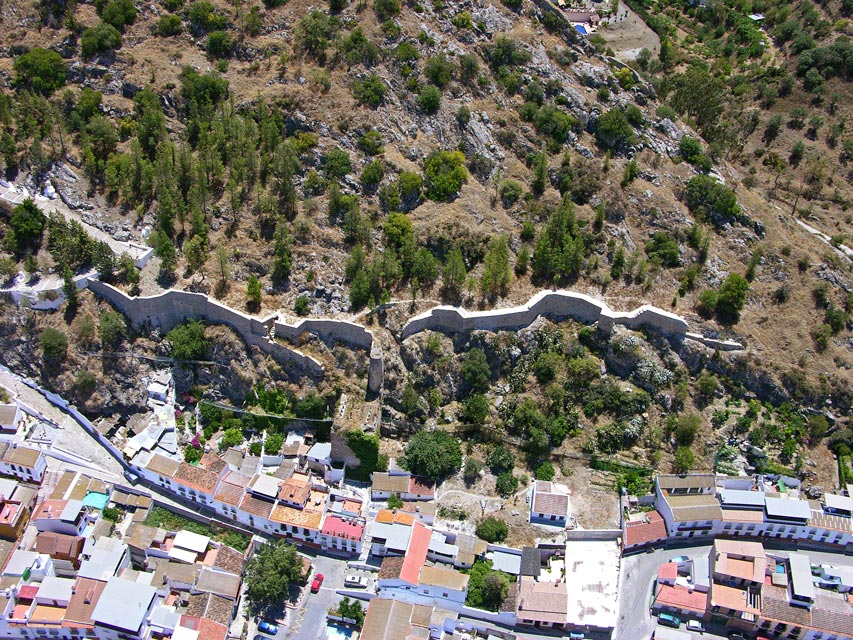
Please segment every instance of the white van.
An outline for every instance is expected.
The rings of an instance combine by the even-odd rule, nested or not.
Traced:
[[[347,587],[366,588],[368,584],[368,581],[366,577],[357,575],[349,575],[345,577],[344,584]]]
[[[694,631],[698,632],[703,633],[705,629],[701,621],[695,620],[689,620],[686,625],[686,629],[690,631]]]

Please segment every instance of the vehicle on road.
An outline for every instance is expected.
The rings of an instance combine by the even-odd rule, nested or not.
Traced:
[[[660,613],[658,616],[658,624],[669,627],[676,628],[680,627],[681,623],[681,619],[676,616],[670,614],[664,613]]]
[[[367,588],[368,584],[368,580],[366,577],[357,575],[347,575],[344,581],[344,585],[348,587],[363,588]]]
[[[682,563],[687,562],[691,559],[689,557],[681,555],[682,556],[676,556],[670,559],[669,562],[672,563]]]
[[[320,573],[317,573],[314,578],[311,587],[311,593],[318,593],[322,584],[324,579],[324,575]]]
[[[271,635],[276,635],[278,631],[278,627],[276,624],[269,622],[263,619],[258,625],[258,629],[264,633]]]
[[[689,620],[686,625],[686,629],[689,631],[695,631],[700,633],[704,633],[704,626],[701,621],[695,620]]]
[[[743,634],[739,633],[732,633],[728,635],[729,640],[746,640],[745,636]]]
[[[267,636],[259,634],[258,634],[254,636],[253,640],[269,640],[271,639]]]

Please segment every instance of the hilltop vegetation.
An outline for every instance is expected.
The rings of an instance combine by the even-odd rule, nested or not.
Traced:
[[[716,443],[733,423],[712,418],[728,404],[760,399],[768,424],[781,424],[768,463],[797,468],[808,412],[827,412],[832,429],[808,437],[810,448],[836,433],[835,450],[848,445],[841,407],[849,406],[853,299],[849,256],[851,179],[849,3],[718,2],[704,8],[662,1],[630,2],[661,38],[657,56],[646,50],[626,68],[607,56],[607,29],[588,42],[529,2],[453,4],[386,1],[349,3],[181,1],[68,3],[40,0],[36,5],[11,0],[0,62],[0,156],[6,177],[41,189],[49,179],[68,202],[89,198],[98,209],[80,214],[107,228],[146,238],[158,256],[141,273],[87,237],[80,226],[20,205],[0,219],[5,240],[0,265],[5,280],[24,270],[31,282],[58,273],[66,281],[89,265],[130,293],[152,293],[169,286],[207,293],[254,314],[280,310],[298,315],[353,315],[374,325],[388,353],[387,402],[408,423],[459,422],[518,438],[527,468],[544,477],[556,473],[551,452],[583,449],[591,456],[633,456],[645,464],[684,468],[714,463],[716,450],[696,446],[684,419]],[[734,354],[688,353],[658,346],[628,366],[612,353],[637,336],[616,336],[611,343],[583,330],[545,342],[519,360],[464,337],[452,349],[435,335],[415,349],[393,337],[405,314],[439,301],[479,308],[522,303],[537,289],[566,286],[607,299],[620,310],[649,302],[685,315],[694,331],[740,340],[748,351]],[[36,321],[72,340],[46,333],[37,353],[71,389],[71,368],[88,357],[76,342],[79,332],[52,318]],[[208,339],[230,340],[209,327],[179,331],[176,357],[192,360],[210,353]],[[99,319],[103,340],[89,339],[90,350],[138,339],[119,332],[82,295],[80,316]],[[240,352],[239,362],[252,364],[235,397],[253,388],[259,370],[284,378],[282,371]],[[519,483],[510,466],[493,468],[502,493],[511,494]],[[802,220],[830,237],[826,243],[798,226]],[[402,303],[390,312],[369,313],[389,300]],[[437,477],[451,471],[414,458]],[[82,398],[95,382],[86,377],[77,383]],[[330,366],[352,367],[336,354]],[[387,452],[372,451],[373,465]],[[763,12],[763,25],[747,16]]]

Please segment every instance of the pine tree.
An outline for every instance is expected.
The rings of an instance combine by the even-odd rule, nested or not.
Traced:
[[[534,173],[533,180],[531,184],[531,191],[537,197],[543,194],[547,186],[548,175],[547,172],[547,157],[544,152],[540,152],[537,156],[534,166]]]
[[[507,287],[511,279],[508,239],[504,236],[497,236],[490,243],[489,248],[484,260],[484,270],[480,284],[482,293],[492,296],[505,293]]]

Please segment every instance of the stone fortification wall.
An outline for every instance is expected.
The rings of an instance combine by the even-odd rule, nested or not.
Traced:
[[[278,360],[287,363],[293,363],[312,376],[323,375],[323,368],[320,362],[309,356],[270,339],[269,334],[275,320],[275,316],[264,319],[249,316],[219,303],[202,294],[173,290],[169,290],[157,296],[139,297],[130,297],[114,287],[96,280],[91,280],[88,287],[96,294],[106,299],[128,317],[133,327],[138,328],[146,324],[157,327],[167,331],[189,318],[199,318],[213,324],[225,324],[234,329],[247,343],[258,347]]]
[[[617,324],[633,329],[649,327],[671,335],[677,335],[700,341],[713,348],[724,350],[743,349],[742,345],[729,341],[710,340],[688,332],[689,326],[685,319],[673,313],[648,305],[644,305],[630,312],[614,312],[604,302],[583,294],[566,291],[542,291],[533,296],[526,305],[511,308],[477,312],[470,312],[457,307],[439,306],[411,319],[402,329],[400,338],[405,339],[424,330],[433,330],[451,333],[458,333],[476,330],[496,331],[513,329],[530,325],[539,315],[557,321],[571,318],[589,324],[597,323],[600,330],[610,333]]]
[[[305,319],[293,325],[278,321],[274,323],[275,336],[285,338],[297,344],[302,333],[308,332],[317,335],[321,340],[341,342],[351,346],[362,348],[369,351],[373,345],[373,334],[363,326],[346,320],[322,319]]]

